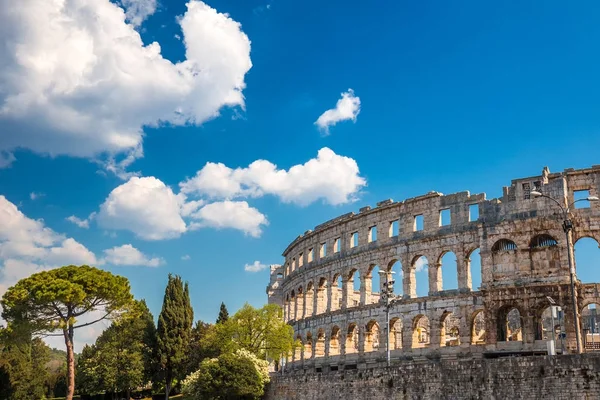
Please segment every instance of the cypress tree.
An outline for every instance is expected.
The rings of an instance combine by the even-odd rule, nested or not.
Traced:
[[[219,314],[217,319],[216,322],[218,324],[226,322],[229,318],[229,314],[226,306],[222,301],[220,308]]]
[[[190,339],[193,320],[193,310],[191,306],[189,297],[188,282],[184,284],[180,276],[173,276],[169,273],[169,280],[165,292],[162,309],[158,319],[156,345],[156,360],[160,370],[161,376],[165,384],[165,399],[169,400],[169,394],[174,379],[180,380],[184,378],[187,351]]]

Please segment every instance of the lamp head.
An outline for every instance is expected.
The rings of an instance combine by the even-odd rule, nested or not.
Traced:
[[[538,197],[542,196],[542,193],[538,191],[534,190],[532,191],[530,191],[530,195],[535,196],[533,197]]]
[[[595,196],[589,196],[588,195],[587,200],[591,202],[592,201],[598,201],[600,200],[599,197]]]

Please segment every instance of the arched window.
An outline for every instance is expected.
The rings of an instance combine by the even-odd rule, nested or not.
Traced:
[[[312,358],[312,336],[311,332],[308,332],[306,336],[306,340],[304,343],[304,359],[307,360]]]
[[[500,239],[494,244],[492,248],[492,252],[509,251],[513,251],[517,249],[517,248],[516,244],[512,241],[508,239]]]
[[[390,320],[390,349],[393,350],[402,349],[402,329],[403,327],[401,318],[394,318]]]
[[[315,345],[315,357],[323,357],[325,354],[325,333],[323,329],[322,328],[318,330],[317,339]]]
[[[379,348],[379,326],[377,322],[372,320],[366,325],[366,333],[365,338],[364,351],[367,352],[377,351]]]
[[[414,318],[413,323],[413,339],[412,348],[421,348],[428,347],[430,343],[430,325],[429,318],[424,315],[419,315]]]
[[[334,326],[332,329],[330,338],[329,347],[329,355],[331,356],[340,354],[340,344],[339,342],[340,330],[338,326]]]
[[[485,344],[486,342],[485,317],[484,310],[475,311],[474,316],[472,319],[471,334],[471,344],[474,345]]]
[[[535,236],[531,241],[530,246],[531,249],[550,247],[557,246],[558,242],[552,236],[545,234]]]
[[[353,354],[358,352],[358,329],[357,324],[353,323],[349,325],[347,332],[345,348],[345,354]]]
[[[448,312],[443,315],[441,319],[441,346],[460,346],[460,333],[459,331],[460,321],[454,313]]]

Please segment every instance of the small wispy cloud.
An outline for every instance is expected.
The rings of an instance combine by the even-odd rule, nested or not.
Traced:
[[[425,257],[421,257],[415,261],[415,268],[416,272],[419,272],[427,269],[428,267],[428,262],[426,258]]]
[[[354,91],[352,89],[348,89],[348,91],[341,94],[342,97],[337,101],[335,108],[327,110],[319,117],[315,123],[323,133],[325,135],[329,135],[329,128],[342,121],[349,120],[356,122],[357,117],[360,112],[361,103],[360,98],[354,95]]]
[[[244,269],[246,272],[250,272],[253,273],[261,271],[267,268],[267,264],[263,264],[259,261],[254,261],[254,263],[250,264],[245,264]]]
[[[186,261],[190,260],[191,259],[190,255],[186,254],[187,255],[183,255],[181,258],[181,260]]]
[[[72,215],[66,218],[66,220],[76,225],[81,228],[85,229],[89,229],[90,223],[90,221],[94,219],[97,213],[93,212],[85,219],[81,219],[77,217],[74,215]]]
[[[30,199],[33,201],[34,201],[40,198],[45,196],[45,194],[43,193],[35,192],[31,192],[29,195]]]

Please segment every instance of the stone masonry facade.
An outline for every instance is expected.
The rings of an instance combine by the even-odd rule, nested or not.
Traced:
[[[513,180],[500,198],[487,200],[485,194],[458,193],[447,195],[435,192],[398,202],[390,200],[379,202],[375,208],[363,207],[358,214],[350,213],[324,223],[296,238],[284,251],[285,264],[271,266],[271,280],[267,288],[269,302],[278,304],[284,309],[284,318],[294,329],[299,346],[286,362],[285,371],[293,375],[311,373],[336,373],[369,370],[386,364],[386,341],[389,337],[392,366],[435,360],[439,362],[475,361],[507,354],[544,354],[550,333],[557,325],[549,326],[549,296],[562,308],[558,331],[564,332],[562,348],[565,353],[574,352],[576,345],[568,257],[573,248],[568,246],[562,226],[563,214],[552,200],[530,194],[535,190],[555,199],[565,207],[580,197],[600,195],[600,165],[589,168],[552,173],[546,168],[537,176]],[[569,215],[573,222],[572,243],[586,236],[600,242],[600,202],[578,202],[585,207],[574,207]],[[576,280],[577,316],[585,314],[592,303],[600,303],[600,284]],[[401,279],[402,296],[393,302],[389,310],[389,326],[381,295],[384,281],[393,279],[392,267]],[[442,279],[442,257],[449,252],[456,256],[457,289],[444,290]],[[428,268],[428,294],[419,298],[416,293],[416,271],[424,259]],[[471,258],[477,249],[481,259],[481,287],[472,287]],[[372,287],[373,275],[382,270],[380,288]]]

